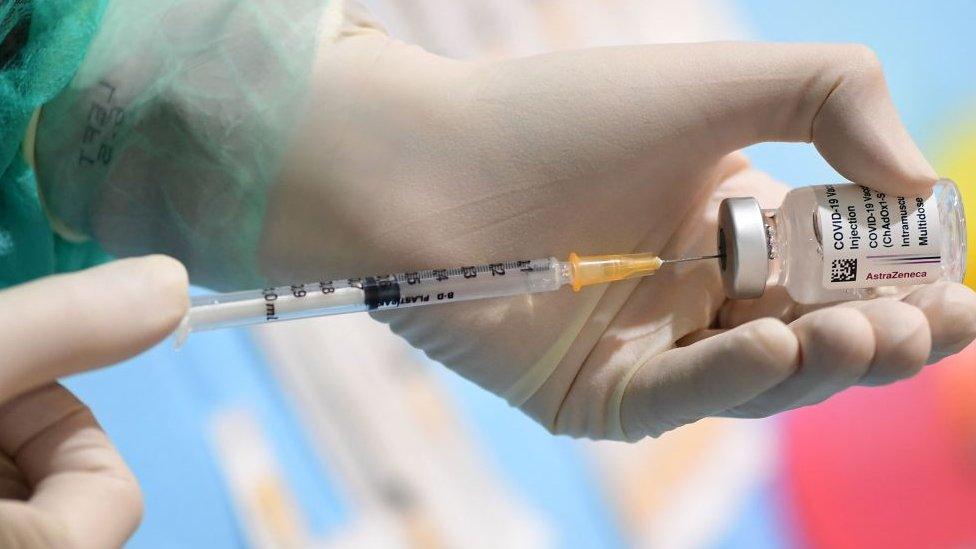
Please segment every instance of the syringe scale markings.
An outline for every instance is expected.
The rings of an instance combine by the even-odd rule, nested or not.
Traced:
[[[554,291],[568,284],[578,291],[585,286],[651,275],[666,263],[686,260],[665,261],[651,254],[627,254],[581,257],[574,253],[566,263],[552,257],[543,259],[510,261],[444,269],[433,269],[380,276],[318,282],[248,291],[195,297],[191,301],[191,307],[176,333],[176,345],[180,346],[191,332],[346,313],[398,309],[442,303]],[[690,260],[710,259],[717,256],[709,256]]]

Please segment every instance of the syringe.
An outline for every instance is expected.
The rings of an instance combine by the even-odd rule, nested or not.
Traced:
[[[199,296],[191,299],[191,307],[175,333],[175,344],[179,347],[192,332],[347,313],[399,309],[445,303],[555,291],[568,284],[576,291],[586,286],[642,277],[653,274],[665,264],[720,258],[720,255],[664,260],[650,253],[583,256],[572,253],[567,262],[559,261],[555,257],[443,269],[434,269],[388,275],[311,283],[239,292]]]

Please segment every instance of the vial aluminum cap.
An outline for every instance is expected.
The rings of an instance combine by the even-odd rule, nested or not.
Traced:
[[[757,200],[753,198],[728,198],[721,203],[719,215],[719,251],[725,255],[720,265],[726,295],[733,299],[753,299],[761,297],[764,293],[769,275],[769,258],[768,243],[762,210]]]

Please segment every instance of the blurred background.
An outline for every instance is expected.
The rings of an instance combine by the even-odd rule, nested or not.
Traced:
[[[761,421],[708,420],[641,444],[592,443],[553,437],[502,401],[430,361],[391,335],[387,328],[362,315],[194,336],[179,353],[164,344],[118,368],[72,378],[67,384],[89,403],[142,482],[147,513],[131,548],[344,547],[702,547],[706,548],[877,547],[976,548],[976,349],[927,370],[915,379],[882,389],[854,389],[815,407]],[[883,60],[894,98],[910,130],[940,171],[976,193],[976,45],[971,36],[976,4],[968,0],[934,2],[726,0],[369,0],[365,2],[392,34],[442,54],[466,58],[520,55],[584,46],[726,39],[853,42],[869,44]],[[748,151],[755,164],[794,186],[839,181],[839,177],[806,145],[762,145]]]

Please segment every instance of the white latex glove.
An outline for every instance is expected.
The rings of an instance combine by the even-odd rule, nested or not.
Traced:
[[[344,34],[320,48],[313,89],[314,105],[305,120],[265,225],[265,268],[282,282],[552,255],[653,251],[670,258],[715,252],[717,204],[726,196],[757,196],[769,206],[777,206],[786,188],[749,168],[736,150],[759,141],[810,141],[845,178],[895,194],[926,194],[936,177],[900,122],[889,97],[879,61],[866,47],[851,45],[713,43],[595,49],[484,63],[454,62],[392,40],[353,16]],[[851,385],[888,383],[911,375],[930,360],[957,351],[976,336],[976,293],[948,283],[922,289],[903,301],[881,301],[832,308],[804,315],[779,291],[758,302],[727,302],[714,263],[666,269],[653,278],[589,290],[392,312],[376,315],[427,354],[518,406],[554,432],[598,438],[638,439],[713,415],[764,416],[822,400]]]
[[[173,330],[187,307],[187,281],[184,267],[170,258],[158,257],[124,260],[71,275],[55,276],[0,292],[0,335],[5,359],[0,371],[0,546],[7,548],[95,548],[120,547],[134,531],[143,513],[139,485],[87,407],[56,381],[60,377],[121,361],[151,346]]]
[[[862,45],[712,43],[593,49],[494,62],[458,62],[391,40],[349,3],[333,0],[319,31],[323,37],[311,76],[311,91],[278,182],[268,195],[259,269],[277,284],[550,255],[651,251],[669,257],[715,252],[717,203],[728,195],[752,195],[775,207],[785,187],[750,169],[736,150],[759,141],[809,141],[845,178],[895,194],[925,194],[937,178],[897,118],[877,58]],[[886,301],[827,309],[799,317],[795,306],[776,292],[758,302],[727,302],[713,263],[668,268],[653,278],[586,290],[401,311],[377,316],[425,353],[517,406],[554,432],[598,438],[639,439],[712,415],[762,416],[821,400],[855,383],[886,383],[912,374],[933,357],[958,350],[976,334],[976,294],[958,285],[926,287],[903,302]],[[248,259],[227,261],[179,236],[174,247],[172,234],[234,234],[240,213],[265,200],[263,185],[231,189],[211,171],[181,172],[178,179],[157,177],[180,165],[174,158],[116,158],[95,190],[67,188],[94,200],[87,209],[66,198],[53,213],[74,228],[92,227],[92,235],[117,254],[170,249],[207,283],[228,288]],[[172,108],[144,121],[140,136],[166,134],[153,128],[205,127],[207,136],[234,135],[235,121],[222,110]],[[57,194],[62,176],[71,181],[70,169],[45,170],[44,158],[59,159],[59,146],[46,148],[42,116],[39,176],[47,194]],[[247,161],[247,148],[234,145],[220,158]],[[58,102],[85,106],[83,90]],[[120,66],[140,66],[136,57]]]

